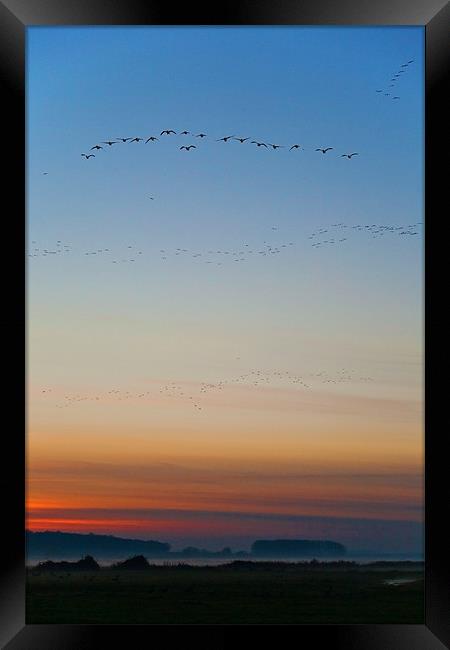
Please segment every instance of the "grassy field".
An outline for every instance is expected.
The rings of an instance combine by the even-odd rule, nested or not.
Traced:
[[[420,624],[424,622],[424,593],[423,573],[419,571],[354,569],[308,569],[291,566],[270,568],[178,567],[153,567],[148,570],[134,572],[103,569],[97,572],[69,573],[64,571],[50,573],[28,570],[26,624],[47,623],[114,624],[262,624],[391,623]],[[384,581],[399,578],[416,578],[418,581],[392,586]]]

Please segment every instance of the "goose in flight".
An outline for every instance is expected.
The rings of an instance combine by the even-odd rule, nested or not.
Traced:
[[[324,155],[328,150],[332,150],[334,148],[332,147],[328,147],[326,148],[318,148],[314,151],[321,151]]]
[[[159,134],[161,135],[165,134],[169,135],[171,134],[175,134],[177,133],[173,130],[164,130]]]
[[[261,143],[256,141],[252,141],[251,143],[253,143],[257,145],[258,147],[263,146],[265,146],[267,149],[267,144],[266,144],[262,142]]]
[[[91,147],[91,151],[92,150],[96,149],[99,150],[104,148],[98,145],[94,145],[96,146]]]
[[[119,140],[123,142],[124,143],[128,141],[129,140],[131,140],[131,138],[117,138],[117,140]]]
[[[379,93],[383,92],[382,89],[377,89],[376,92]]]
[[[399,99],[401,98],[398,96],[394,96],[392,99],[394,100]]]
[[[93,154],[88,155],[84,153],[82,153],[81,156],[86,157],[84,158],[89,159],[91,157],[95,157],[95,155]]]
[[[150,136],[146,141],[145,143],[148,143],[150,141],[156,141],[159,139],[153,136]]]
[[[234,138],[234,135],[229,135],[231,136],[227,136],[217,140],[218,141],[222,141],[226,142],[230,139]]]
[[[134,138],[129,141],[132,142],[139,142],[143,140],[143,138],[137,137]]]
[[[295,144],[291,146],[290,149],[290,150],[295,149],[299,149],[301,148],[299,144]]]
[[[237,138],[233,138],[237,140],[241,143],[242,143],[249,139],[249,137],[245,138],[242,138],[236,137]]]
[[[270,145],[275,151],[277,148],[281,148],[285,146],[281,145],[277,145],[269,143],[269,147]]]
[[[180,150],[184,149],[188,151],[192,148],[196,148],[196,145],[190,145],[188,146],[182,146],[181,145]]]
[[[117,143],[118,142],[112,141],[103,141],[104,144],[109,144],[107,145],[111,146]]]
[[[190,134],[190,132],[185,130],[186,131],[183,131],[179,134],[181,135],[185,135]]]
[[[351,157],[355,155],[359,155],[358,152],[354,152],[350,154],[342,154],[341,157],[348,157],[346,158],[351,159]]]
[[[202,138],[206,137],[206,134],[202,133],[198,134],[195,136],[198,137]]]

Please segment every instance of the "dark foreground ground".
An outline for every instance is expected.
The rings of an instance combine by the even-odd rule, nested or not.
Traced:
[[[352,568],[348,569],[305,568],[276,565],[262,568],[208,567],[153,567],[144,571],[120,571],[108,568],[97,571],[77,573],[28,571],[26,624],[48,623],[111,624],[310,624],[345,623],[349,624],[386,623],[420,624],[424,622],[424,589],[422,570]],[[394,586],[384,582],[401,578],[416,579],[416,581]]]

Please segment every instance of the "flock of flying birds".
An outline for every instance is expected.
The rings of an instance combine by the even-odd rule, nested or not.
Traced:
[[[285,370],[269,370],[253,369],[236,377],[212,382],[202,382],[197,385],[197,392],[192,392],[192,382],[186,383],[172,381],[162,385],[155,391],[141,391],[135,392],[115,388],[95,394],[72,393],[63,395],[61,400],[58,396],[55,408],[66,408],[89,402],[98,403],[134,400],[142,400],[157,404],[162,399],[171,399],[176,398],[178,402],[190,406],[195,410],[201,411],[205,407],[201,397],[212,392],[223,391],[228,386],[239,385],[256,388],[262,386],[275,385],[283,387],[288,383],[311,391],[313,383],[332,384],[338,384],[358,382],[374,382],[373,377],[361,376],[354,370],[343,368],[332,374],[322,371],[297,375]],[[52,396],[55,391],[51,388],[41,389],[41,393]]]
[[[377,89],[376,92],[382,96],[389,97],[393,100],[399,100],[400,96],[393,94],[398,84],[401,79],[401,75],[406,74],[409,67],[414,62],[414,58],[401,65],[399,69],[395,72],[393,74],[392,78],[389,80],[384,89]]]
[[[419,234],[417,227],[422,225],[422,221],[405,226],[372,224],[359,224],[350,226],[343,223],[332,224],[326,228],[319,229],[311,234],[307,239],[314,240],[312,246],[316,248],[345,242],[349,239],[349,234],[348,229],[369,235],[373,238],[380,238],[387,234],[396,234],[402,236],[414,236]],[[337,237],[331,233],[341,231]],[[342,237],[344,229],[347,236]]]
[[[145,144],[157,142],[161,136],[177,135],[176,131],[172,129],[164,129],[159,133],[159,137],[152,135],[148,137],[119,137],[112,140],[104,141],[91,147],[89,151],[99,151],[119,143],[137,143],[144,142]],[[226,143],[232,139],[242,144],[248,142],[259,148],[263,147],[267,149],[271,148],[275,150],[288,147],[289,151],[303,149],[302,145],[297,143],[290,145],[284,145],[256,140],[252,140],[251,136],[243,137],[232,134],[215,139],[218,142],[222,142]],[[409,66],[414,63],[414,58],[400,65],[402,66],[395,72],[384,89],[377,89],[375,92],[399,101],[400,96],[394,95],[391,89],[395,89],[401,78],[401,76],[407,72]],[[195,137],[201,140],[208,137],[206,133],[201,132],[196,134],[186,130],[178,132],[178,135]],[[188,151],[198,148],[196,144],[191,143],[186,145],[181,145],[178,149]],[[354,156],[359,155],[359,152],[351,152],[347,153],[341,153],[339,157],[344,157],[350,160]],[[326,147],[319,147],[314,150],[325,154],[335,148],[328,146]],[[95,157],[95,153],[81,153],[81,156],[88,160]]]
[[[124,143],[137,143],[144,142],[144,144],[153,143],[157,142],[161,136],[179,135],[184,137],[189,136],[202,139],[208,137],[206,133],[201,132],[197,134],[185,130],[178,133],[172,129],[166,129],[160,132],[159,137],[152,135],[146,138],[142,137],[137,137],[117,138],[113,140],[101,141],[90,148],[90,151],[98,151],[110,148],[115,144]],[[304,150],[303,146],[297,143],[290,145],[285,145],[277,144],[256,140],[252,140],[250,136],[246,137],[240,137],[233,134],[222,137],[215,140],[217,142],[222,142],[226,143],[233,140],[242,144],[248,142],[255,145],[259,148],[263,147],[267,149],[277,150],[283,148],[288,148],[289,151],[296,150]],[[179,151],[184,150],[188,152],[193,149],[197,149],[197,144],[189,144],[180,146]],[[341,153],[339,157],[344,157],[350,160],[355,156],[360,154],[358,152]],[[326,147],[319,147],[314,150],[323,154],[335,149],[330,146]],[[83,153],[80,155],[88,160],[97,156],[93,153]]]
[[[105,259],[109,263],[117,265],[135,263],[148,257],[158,258],[163,261],[181,259],[188,260],[192,262],[218,266],[225,266],[230,263],[244,263],[257,258],[268,258],[285,253],[297,246],[297,242],[292,241],[276,242],[273,236],[279,230],[278,226],[271,226],[271,236],[256,245],[252,245],[248,242],[241,242],[236,246],[217,249],[211,248],[200,249],[176,248],[165,248],[150,250],[146,250],[144,245],[130,244],[119,250],[115,248],[99,248],[92,250],[78,251],[78,255]],[[342,244],[358,233],[371,238],[381,238],[387,235],[396,235],[409,237],[419,235],[418,229],[422,222],[406,225],[372,224],[362,224],[348,225],[344,223],[338,223],[323,227],[312,233],[308,237],[312,247],[316,248],[337,244]],[[38,246],[36,240],[32,240],[28,256],[32,258],[43,258],[55,256],[64,256],[77,253],[71,245],[60,240],[50,246]]]
[[[372,377],[360,376],[354,371],[343,368],[333,375],[324,371],[297,375],[285,370],[269,370],[253,369],[234,378],[199,383],[197,394],[192,390],[192,386],[177,382],[171,382],[161,385],[157,391],[133,392],[116,388],[97,394],[67,394],[54,405],[58,408],[66,408],[85,402],[123,401],[140,399],[153,402],[157,399],[173,398],[191,405],[193,409],[202,411],[202,397],[211,392],[224,391],[229,386],[238,384],[256,388],[260,386],[293,384],[309,391],[314,383],[333,384],[374,381]],[[215,249],[162,248],[157,251],[146,251],[144,246],[128,245],[121,251],[106,248],[78,251],[78,255],[103,257],[113,264],[135,263],[147,255],[157,255],[162,260],[178,257],[221,266],[228,262],[241,263],[260,257],[271,257],[290,250],[297,242],[276,243],[267,237],[262,244],[252,245],[248,242],[243,242],[234,247]],[[350,225],[339,223],[320,228],[308,236],[312,247],[316,248],[346,242],[352,234],[361,233],[372,238],[380,238],[386,235],[418,236],[417,227],[423,224],[418,222],[407,226],[379,224],[360,224]],[[96,153],[110,148],[117,144],[136,143],[153,144],[166,137],[177,136],[195,138],[194,142],[200,142],[209,137],[205,132],[193,133],[187,130],[177,132],[172,129],[164,129],[157,135],[146,137],[122,137],[100,142],[91,147],[88,153],[80,153],[87,160],[96,157]],[[71,244],[58,240],[50,247],[37,246],[37,241],[33,240],[28,256],[34,258],[40,257],[63,256],[76,253]],[[215,139],[216,143],[234,141],[241,144],[248,143],[260,148],[276,150],[284,148],[290,151],[304,150],[303,145],[296,143],[288,145],[271,143],[232,134]],[[385,89],[376,89],[377,93],[395,100],[401,99],[390,90],[396,87],[414,60],[408,60],[394,73]],[[179,145],[179,150],[188,152],[198,148],[196,143]],[[314,151],[323,155],[335,150],[331,146],[317,147]],[[337,154],[349,160],[360,154],[356,151]],[[46,388],[40,391],[44,394],[55,394],[52,388]],[[272,231],[278,231],[278,226],[272,226]]]

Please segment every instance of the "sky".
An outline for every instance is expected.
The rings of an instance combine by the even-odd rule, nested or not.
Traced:
[[[27,32],[27,525],[28,529],[100,532],[169,542],[175,550],[189,544],[247,550],[255,538],[324,538],[342,542],[352,551],[422,553],[423,530],[423,207],[424,33],[422,28],[304,27],[28,27]]]

